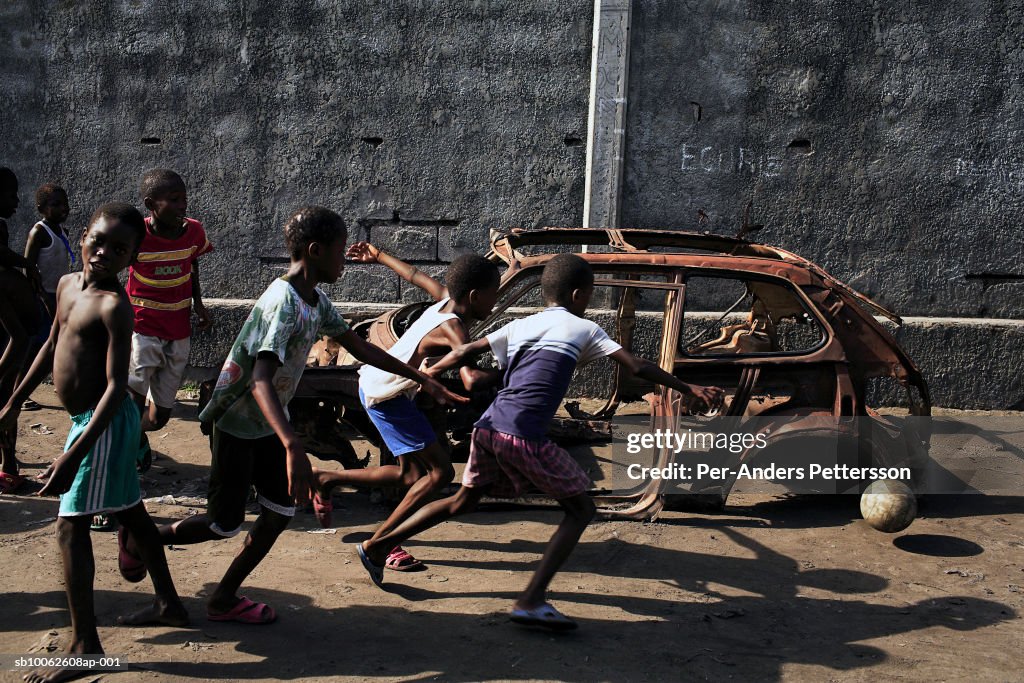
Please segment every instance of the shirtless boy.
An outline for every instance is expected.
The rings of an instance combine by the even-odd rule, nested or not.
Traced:
[[[136,470],[139,436],[140,412],[126,390],[133,319],[132,308],[117,276],[136,258],[145,229],[142,215],[128,204],[114,203],[101,206],[93,215],[81,243],[83,271],[64,276],[58,284],[56,317],[49,336],[29,371],[0,414],[0,429],[11,429],[16,423],[19,407],[51,369],[57,395],[72,417],[72,427],[63,453],[54,463],[52,473],[39,495],[60,495],[57,536],[71,618],[72,634],[68,654],[103,654],[97,630],[93,593],[95,568],[89,529],[92,516],[99,512],[112,512],[136,540],[138,552],[152,576],[156,597],[152,605],[119,621],[131,625],[154,623],[176,626],[187,626],[188,615],[174,588],[157,531],[142,502]],[[24,680],[51,683],[75,678],[88,672],[55,669],[31,672]]]

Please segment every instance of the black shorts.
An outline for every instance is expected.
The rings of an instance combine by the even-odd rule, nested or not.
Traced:
[[[230,537],[238,534],[243,523],[250,486],[255,487],[260,505],[270,510],[289,517],[295,514],[294,499],[289,495],[286,462],[286,451],[279,438],[275,435],[253,439],[240,438],[215,427],[211,439],[212,460],[208,500],[208,515],[211,519],[210,529],[221,536]]]

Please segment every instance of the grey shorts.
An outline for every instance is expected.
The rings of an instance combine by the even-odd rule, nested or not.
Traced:
[[[151,402],[162,408],[172,408],[188,361],[190,348],[190,339],[166,340],[155,337],[133,333],[128,385],[131,390],[139,395],[148,396]]]

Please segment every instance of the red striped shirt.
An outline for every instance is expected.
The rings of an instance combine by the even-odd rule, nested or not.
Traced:
[[[151,233],[152,217],[146,217],[147,231],[141,246],[137,262],[130,267],[126,290],[133,306],[135,317],[135,331],[140,334],[171,340],[188,338],[191,334],[190,314],[192,298],[192,265],[200,256],[213,250],[200,221],[186,217],[186,231],[177,239],[163,238]]]

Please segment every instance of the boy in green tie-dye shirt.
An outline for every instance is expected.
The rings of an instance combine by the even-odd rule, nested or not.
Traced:
[[[210,401],[199,418],[213,423],[212,460],[207,512],[160,528],[162,543],[179,545],[233,537],[241,530],[250,485],[256,488],[261,509],[245,543],[208,601],[208,619],[263,624],[277,618],[272,607],[236,595],[241,583],[264,558],[295,512],[295,505],[309,500],[317,484],[302,443],[291,427],[285,407],[292,399],[313,342],[325,335],[335,339],[361,361],[417,381],[441,403],[464,402],[429,377],[355,335],[316,284],[336,281],[343,266],[347,231],[339,215],[322,207],[303,207],[285,224],[285,239],[292,259],[287,275],[273,282],[258,300],[227,357]],[[133,553],[131,541],[125,551]]]

